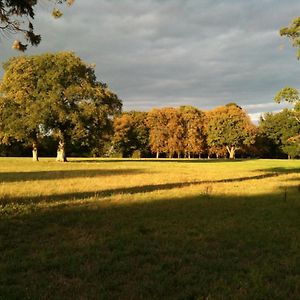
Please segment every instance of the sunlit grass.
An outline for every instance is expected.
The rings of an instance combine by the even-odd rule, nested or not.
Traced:
[[[243,161],[191,160],[145,160],[71,159],[69,163],[56,163],[54,159],[44,159],[34,164],[30,159],[0,158],[0,252],[0,299],[40,298],[53,299],[95,298],[103,299],[300,299],[300,293],[300,160],[247,160]]]

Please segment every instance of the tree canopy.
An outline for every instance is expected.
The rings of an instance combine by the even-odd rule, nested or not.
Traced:
[[[36,47],[41,41],[41,36],[35,32],[35,29],[33,23],[35,17],[36,5],[41,1],[35,0],[26,1],[12,0],[0,0],[0,30],[4,35],[10,34],[14,34],[19,33],[23,34],[26,43],[23,43],[16,39],[13,44],[13,48],[24,52],[27,48],[28,43]],[[54,3],[54,7],[52,11],[52,15],[56,18],[60,17],[62,13],[57,6],[58,5],[65,3],[69,5],[73,4],[74,0],[50,0],[50,2]]]
[[[266,113],[260,121],[259,129],[261,134],[266,137],[274,144],[273,148],[278,147],[280,151],[286,154],[291,157],[296,157],[300,155],[300,144],[293,141],[293,139],[300,134],[300,124],[294,117],[293,110],[285,109],[278,113]]]
[[[30,139],[37,142],[38,136],[50,134],[56,137],[59,142],[58,153],[58,160],[66,160],[65,151],[66,144],[75,141],[92,144],[97,142],[108,131],[112,129],[112,116],[121,111],[121,103],[116,94],[110,91],[105,83],[97,81],[93,67],[86,64],[72,52],[58,52],[60,53],[16,57],[9,60],[5,65],[5,74],[0,87],[0,123],[2,140],[7,143],[10,137],[19,140]]]
[[[256,129],[250,120],[249,116],[240,108],[234,105],[227,106],[222,106],[215,109],[207,113],[206,127],[207,137],[207,142],[210,147],[226,147],[227,150],[230,156],[230,158],[234,158],[236,150],[246,145],[250,145],[255,142]]]
[[[297,56],[299,60],[300,58],[300,17],[295,17],[297,18],[294,18],[289,26],[285,27],[280,29],[280,34],[281,36],[285,36],[291,39],[292,43],[292,45],[298,49],[297,52]]]

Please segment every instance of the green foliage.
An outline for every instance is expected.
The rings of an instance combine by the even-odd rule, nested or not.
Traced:
[[[293,157],[297,156],[296,152],[299,148],[296,143],[296,141],[294,145],[290,140],[291,138],[296,136],[300,134],[300,123],[295,119],[293,110],[285,109],[277,114],[271,113],[266,113],[260,122],[259,129],[261,135],[266,137],[273,142],[274,146],[281,150],[288,155]]]
[[[243,110],[238,107],[234,105],[225,106],[219,107],[207,113],[206,118],[206,124],[207,142],[209,147],[226,147],[230,155],[234,155],[235,150],[239,148],[253,144],[255,142],[256,130],[255,126],[251,122],[249,117]]]
[[[300,144],[299,142],[295,143],[287,142],[282,147],[282,149],[288,156],[289,157],[293,159],[298,158],[300,157]]]
[[[288,37],[292,41],[292,45],[298,49],[297,56],[299,60],[300,56],[300,17],[297,17],[293,19],[291,23],[288,27],[285,27],[280,30],[280,35]]]
[[[109,90],[106,84],[97,81],[93,68],[85,63],[71,52],[60,52],[55,54],[47,54],[32,56],[25,56],[13,58],[5,64],[5,74],[0,89],[0,115],[1,137],[3,142],[7,142],[9,137],[13,137],[18,140],[35,139],[42,135],[51,135],[56,136],[58,140],[64,144],[76,141],[83,145],[96,146],[112,129],[112,116],[121,111],[121,102],[116,95]]]
[[[274,99],[275,101],[275,102],[279,103],[283,101],[288,101],[286,102],[294,103],[300,100],[299,95],[299,93],[297,89],[290,87],[286,87],[282,89],[276,94],[276,95]]]

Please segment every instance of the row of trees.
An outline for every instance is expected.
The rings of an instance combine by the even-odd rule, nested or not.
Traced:
[[[298,141],[293,138],[300,134],[300,125],[295,117],[296,110],[286,109],[279,113],[268,113],[262,116],[258,127],[254,125],[244,110],[234,103],[219,107],[209,111],[202,111],[189,105],[177,108],[170,108],[154,109],[149,112],[125,112],[114,120],[114,135],[112,140],[113,150],[121,157],[148,157],[154,154],[158,157],[209,157],[225,157],[234,158],[237,152],[240,156],[251,157],[299,157],[300,149]]]
[[[47,148],[52,149],[55,142],[57,146],[57,161],[66,161],[66,147],[68,152],[80,156],[84,153],[96,155],[117,155],[125,157],[149,157],[153,155],[157,157],[197,157],[206,155],[210,157],[227,157],[234,158],[237,151],[240,155],[251,156],[281,157],[284,153],[291,157],[299,156],[299,140],[300,128],[299,115],[300,109],[298,91],[291,88],[286,88],[279,92],[275,99],[278,103],[283,100],[296,102],[293,110],[285,110],[277,114],[267,114],[262,118],[258,127],[253,124],[244,110],[234,103],[205,112],[190,106],[175,108],[154,109],[149,112],[126,112],[121,114],[122,101],[104,83],[97,81],[93,66],[88,65],[71,52],[61,52],[54,54],[14,57],[4,64],[5,74],[0,85],[0,153],[5,155],[14,149],[18,155],[26,153],[22,147],[31,144],[33,159],[38,161],[38,148],[40,147],[44,154],[50,154]]]

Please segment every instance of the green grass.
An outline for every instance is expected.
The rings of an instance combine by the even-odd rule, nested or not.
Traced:
[[[30,159],[12,158],[1,158],[0,166],[0,299],[300,299],[300,161],[274,160],[221,161],[173,160],[91,160],[74,159],[67,163],[57,163],[52,159],[43,159],[38,163],[32,163]]]

